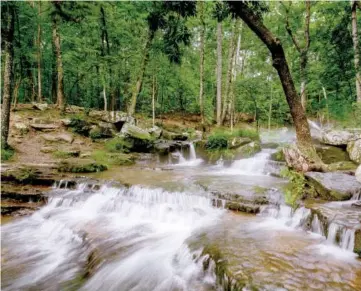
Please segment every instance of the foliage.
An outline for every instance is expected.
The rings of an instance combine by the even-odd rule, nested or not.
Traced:
[[[84,136],[88,136],[89,135],[90,127],[89,123],[80,117],[72,117],[69,126],[72,130],[73,132]]]
[[[92,154],[92,158],[97,162],[102,164],[120,166],[130,165],[134,164],[135,160],[134,156],[130,154],[120,153],[109,153],[105,151],[99,150],[98,151],[94,151]]]
[[[228,140],[229,138],[227,134],[222,132],[216,132],[209,136],[205,145],[205,148],[208,150],[215,150],[226,149],[228,146]]]
[[[65,159],[77,156],[79,155],[79,151],[69,152],[57,150],[58,151],[53,152],[53,156],[56,158],[61,159]]]
[[[1,144],[1,161],[7,161],[11,159],[14,156],[15,152],[13,148],[7,144],[3,142]]]
[[[128,153],[130,148],[132,147],[132,145],[122,137],[117,137],[112,139],[111,139],[106,142],[105,145],[106,150],[112,153],[120,152],[123,153]]]
[[[298,200],[302,198],[304,194],[305,186],[305,178],[302,173],[297,172],[289,169],[285,168],[281,170],[281,176],[288,179],[289,183],[284,187],[284,192],[285,196],[284,196],[286,204],[287,204],[289,205],[296,209]]]

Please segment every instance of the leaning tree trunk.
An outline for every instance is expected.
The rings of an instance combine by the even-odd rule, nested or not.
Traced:
[[[10,112],[12,92],[13,74],[12,70],[13,66],[14,50],[13,44],[14,38],[15,16],[15,9],[12,4],[8,3],[1,8],[5,10],[4,22],[6,26],[4,30],[3,36],[4,42],[4,51],[5,59],[4,70],[3,93],[3,100],[1,113],[1,138],[2,146],[6,146],[8,141],[9,130],[10,116]]]
[[[131,102],[128,109],[128,115],[132,116],[134,115],[136,106],[137,98],[141,90],[145,71],[147,64],[149,60],[149,53],[150,49],[154,36],[154,31],[150,30],[149,29],[146,44],[144,50],[143,58],[138,78],[135,86],[132,93]]]
[[[218,22],[217,25],[217,105],[216,110],[217,122],[217,126],[221,126],[221,120],[222,100],[222,37],[223,39],[222,30],[222,22]]]
[[[60,38],[56,16],[54,16],[52,20],[52,37],[54,49],[54,51],[56,58],[56,73],[57,77],[56,98],[56,103],[57,107],[61,109],[62,111],[65,110],[65,97],[64,92],[63,77],[64,79],[63,72],[62,56],[61,49],[61,45]]]
[[[361,79],[359,61],[360,63],[359,57],[358,36],[357,22],[357,18],[356,9],[357,5],[361,6],[360,5],[359,1],[355,1],[353,0],[352,3],[352,35],[354,51],[354,63],[356,75],[356,86],[357,102],[361,103]]]
[[[252,9],[248,2],[234,2],[228,1],[229,5],[234,11],[249,27],[267,47],[272,54],[273,64],[274,68],[277,70],[290,110],[296,131],[297,141],[297,148],[293,149],[288,153],[290,158],[288,164],[301,171],[320,170],[325,170],[326,168],[318,156],[312,143],[310,131],[307,119],[299,97],[296,91],[295,87],[288,65],[282,45],[279,39],[275,37],[263,23],[261,19]]]
[[[300,58],[300,77],[301,83],[300,87],[301,103],[304,109],[306,109],[307,103],[306,84],[307,86],[306,72],[307,60],[308,62],[307,53],[302,52]]]
[[[203,126],[205,122],[204,117],[204,78],[205,80],[204,71],[204,52],[205,32],[204,11],[203,2],[200,2],[200,21],[201,25],[200,36],[200,83],[199,104],[200,106],[201,122]]]

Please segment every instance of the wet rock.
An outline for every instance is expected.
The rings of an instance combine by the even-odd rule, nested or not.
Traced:
[[[250,138],[246,137],[235,137],[228,141],[228,147],[231,149],[235,149],[240,147],[241,146],[251,143],[253,141]]]
[[[357,139],[359,140],[349,142],[347,145],[347,151],[351,160],[359,164],[361,164],[361,139]]]
[[[308,184],[313,187],[319,196],[320,197],[327,200],[347,200],[351,198],[353,194],[357,191],[361,191],[361,183],[358,182],[354,176],[349,175],[339,172],[330,172],[326,173],[314,172],[306,172],[305,175]]]
[[[245,158],[250,157],[261,151],[261,147],[259,143],[257,142],[252,142],[241,146],[234,150],[234,157],[237,159],[241,158]]]
[[[148,130],[148,132],[154,139],[159,139],[162,133],[162,129],[159,127],[157,126],[155,126],[151,128]]]
[[[51,135],[53,134],[45,134],[40,136],[46,141],[51,142],[64,142],[71,143],[75,140],[74,139],[73,135],[65,133],[60,133],[62,134]]]
[[[165,130],[163,130],[162,134],[162,138],[170,140],[184,141],[188,139],[188,137],[189,137],[187,133],[178,133],[172,132]]]
[[[331,130],[323,132],[322,137],[322,142],[326,144],[340,146],[346,146],[350,141],[354,141],[358,139],[361,139],[361,134],[356,132],[352,132],[343,130]]]
[[[46,111],[44,110],[48,109],[49,105],[46,103],[33,103],[33,109],[34,109],[42,111]]]
[[[165,155],[172,152],[179,150],[180,150],[185,147],[189,147],[189,145],[190,144],[179,141],[160,140],[157,140],[154,144],[154,149],[157,153]]]
[[[354,252],[358,254],[361,259],[361,229],[357,229],[359,230],[356,230],[355,234],[354,251]]]
[[[56,124],[43,124],[37,123],[34,123],[30,124],[30,127],[33,127],[31,128],[42,131],[50,131],[58,129],[60,127]]]
[[[360,183],[361,183],[361,165],[359,165],[355,173],[356,180]]]
[[[260,207],[259,205],[243,203],[241,202],[226,202],[225,207],[227,209],[234,211],[256,214],[260,212]]]
[[[332,172],[333,171],[353,171],[356,169],[357,165],[351,161],[340,161],[342,162],[333,163],[328,165],[328,170]]]
[[[131,147],[132,151],[139,152],[149,152],[153,147],[153,139],[149,133],[145,130],[137,126],[127,123],[122,127],[121,134],[124,136],[125,140],[131,144],[130,149]]]
[[[342,148],[335,146],[324,146],[320,145],[322,146],[316,146],[316,151],[319,156],[324,163],[328,164],[346,161],[350,161],[349,156],[347,152]]]
[[[54,184],[55,180],[54,176],[50,173],[46,172],[48,171],[43,172],[36,168],[31,167],[27,167],[23,166],[25,167],[11,168],[1,172],[1,178],[2,182],[12,182],[18,184],[29,184],[34,185],[51,186]]]

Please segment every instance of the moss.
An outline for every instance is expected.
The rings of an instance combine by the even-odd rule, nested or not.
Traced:
[[[119,153],[108,153],[104,151],[99,150],[92,153],[92,157],[96,162],[108,165],[115,165],[119,166],[124,165],[131,165],[135,163],[135,156],[131,154]]]
[[[1,161],[7,161],[11,159],[14,155],[15,154],[15,150],[11,147],[3,142],[1,144]]]
[[[283,149],[278,149],[275,153],[271,154],[271,159],[275,161],[283,162],[285,161],[285,157],[284,154]]]
[[[65,159],[73,157],[78,157],[80,152],[78,151],[67,151],[69,152],[62,151],[58,151],[60,150],[53,152],[53,156],[56,158],[61,159]]]
[[[58,168],[58,171],[61,172],[80,173],[87,173],[98,172],[107,170],[107,166],[93,162],[81,164],[77,164],[77,163],[74,164],[66,162],[62,161],[64,162],[61,162]]]
[[[6,172],[4,175],[6,177],[21,183],[31,183],[37,176],[36,171],[32,168],[23,167],[17,169]]]
[[[355,235],[354,252],[358,254],[361,259],[361,229],[357,229],[359,230],[356,230]]]
[[[105,147],[107,151],[111,152],[115,152],[128,153],[132,147],[132,143],[122,137],[117,137],[112,139],[111,139],[105,143]]]
[[[89,132],[91,128],[89,123],[80,117],[78,116],[71,118],[71,120],[69,126],[75,134],[76,133],[85,136],[89,136]]]
[[[281,171],[281,176],[285,178],[289,179],[289,183],[285,186],[284,187],[284,196],[286,204],[287,204],[295,209],[298,205],[298,200],[300,200],[303,196],[305,192],[306,183],[305,178],[301,173],[287,169],[286,168]]]
[[[269,189],[259,186],[254,186],[253,189],[254,193],[259,194],[265,194],[268,190]]]
[[[238,158],[248,158],[261,151],[261,147],[259,143],[257,142],[253,142],[248,144],[247,144],[240,147],[234,150],[235,156]]]

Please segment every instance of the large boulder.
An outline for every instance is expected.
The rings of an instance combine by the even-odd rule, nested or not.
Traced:
[[[130,116],[125,112],[117,111],[110,111],[104,112],[106,111],[101,111],[91,110],[93,111],[89,112],[89,117],[90,117],[101,120],[105,122],[111,123],[115,126],[118,131],[120,131],[125,123],[132,124],[130,125],[135,125],[136,121],[134,117]]]
[[[33,103],[32,106],[33,104],[33,109],[39,110],[42,111],[46,111],[44,110],[48,109],[48,104],[46,103]]]
[[[322,133],[322,142],[326,144],[340,146],[344,146],[348,144],[349,142],[354,141],[358,139],[361,139],[361,135],[360,133],[342,130],[329,130]]]
[[[99,125],[92,126],[92,128],[89,132],[89,136],[94,140],[95,139],[106,138],[110,138],[115,136],[117,130],[114,124],[106,122],[101,121],[97,124]]]
[[[310,159],[307,155],[300,151],[296,144],[291,144],[291,145],[284,147],[283,150],[284,155],[287,165],[287,166],[300,172],[319,171],[323,171],[327,168],[326,167],[322,162],[316,155],[315,160]]]
[[[351,160],[359,164],[361,164],[361,139],[359,139],[355,141],[350,141],[347,145],[347,151]]]
[[[139,152],[148,152],[152,149],[153,145],[153,139],[149,133],[149,132],[141,128],[131,124],[127,123],[125,123],[122,128],[121,131],[121,135],[124,136],[125,140],[129,142],[131,146],[132,151]]]
[[[317,172],[306,172],[305,175],[308,184],[314,188],[319,197],[328,200],[338,200],[336,201],[348,200],[352,197],[354,193],[361,190],[361,184],[356,180],[355,176],[350,175],[340,172],[329,172],[325,173]]]
[[[162,133],[162,129],[161,128],[157,126],[153,126],[152,128],[148,129],[149,134],[155,139],[159,139]]]
[[[257,142],[251,142],[239,147],[234,150],[234,155],[235,159],[243,158],[247,158],[252,156],[261,151],[261,147],[259,143]]]
[[[184,141],[188,139],[189,135],[186,133],[179,133],[167,131],[168,130],[163,130],[162,135],[162,136],[164,139],[173,140]]]
[[[327,164],[349,161],[349,156],[345,149],[336,146],[316,145],[315,147],[317,153],[320,157],[323,162]]]
[[[361,166],[360,164],[355,173],[356,180],[360,183],[361,183]]]

